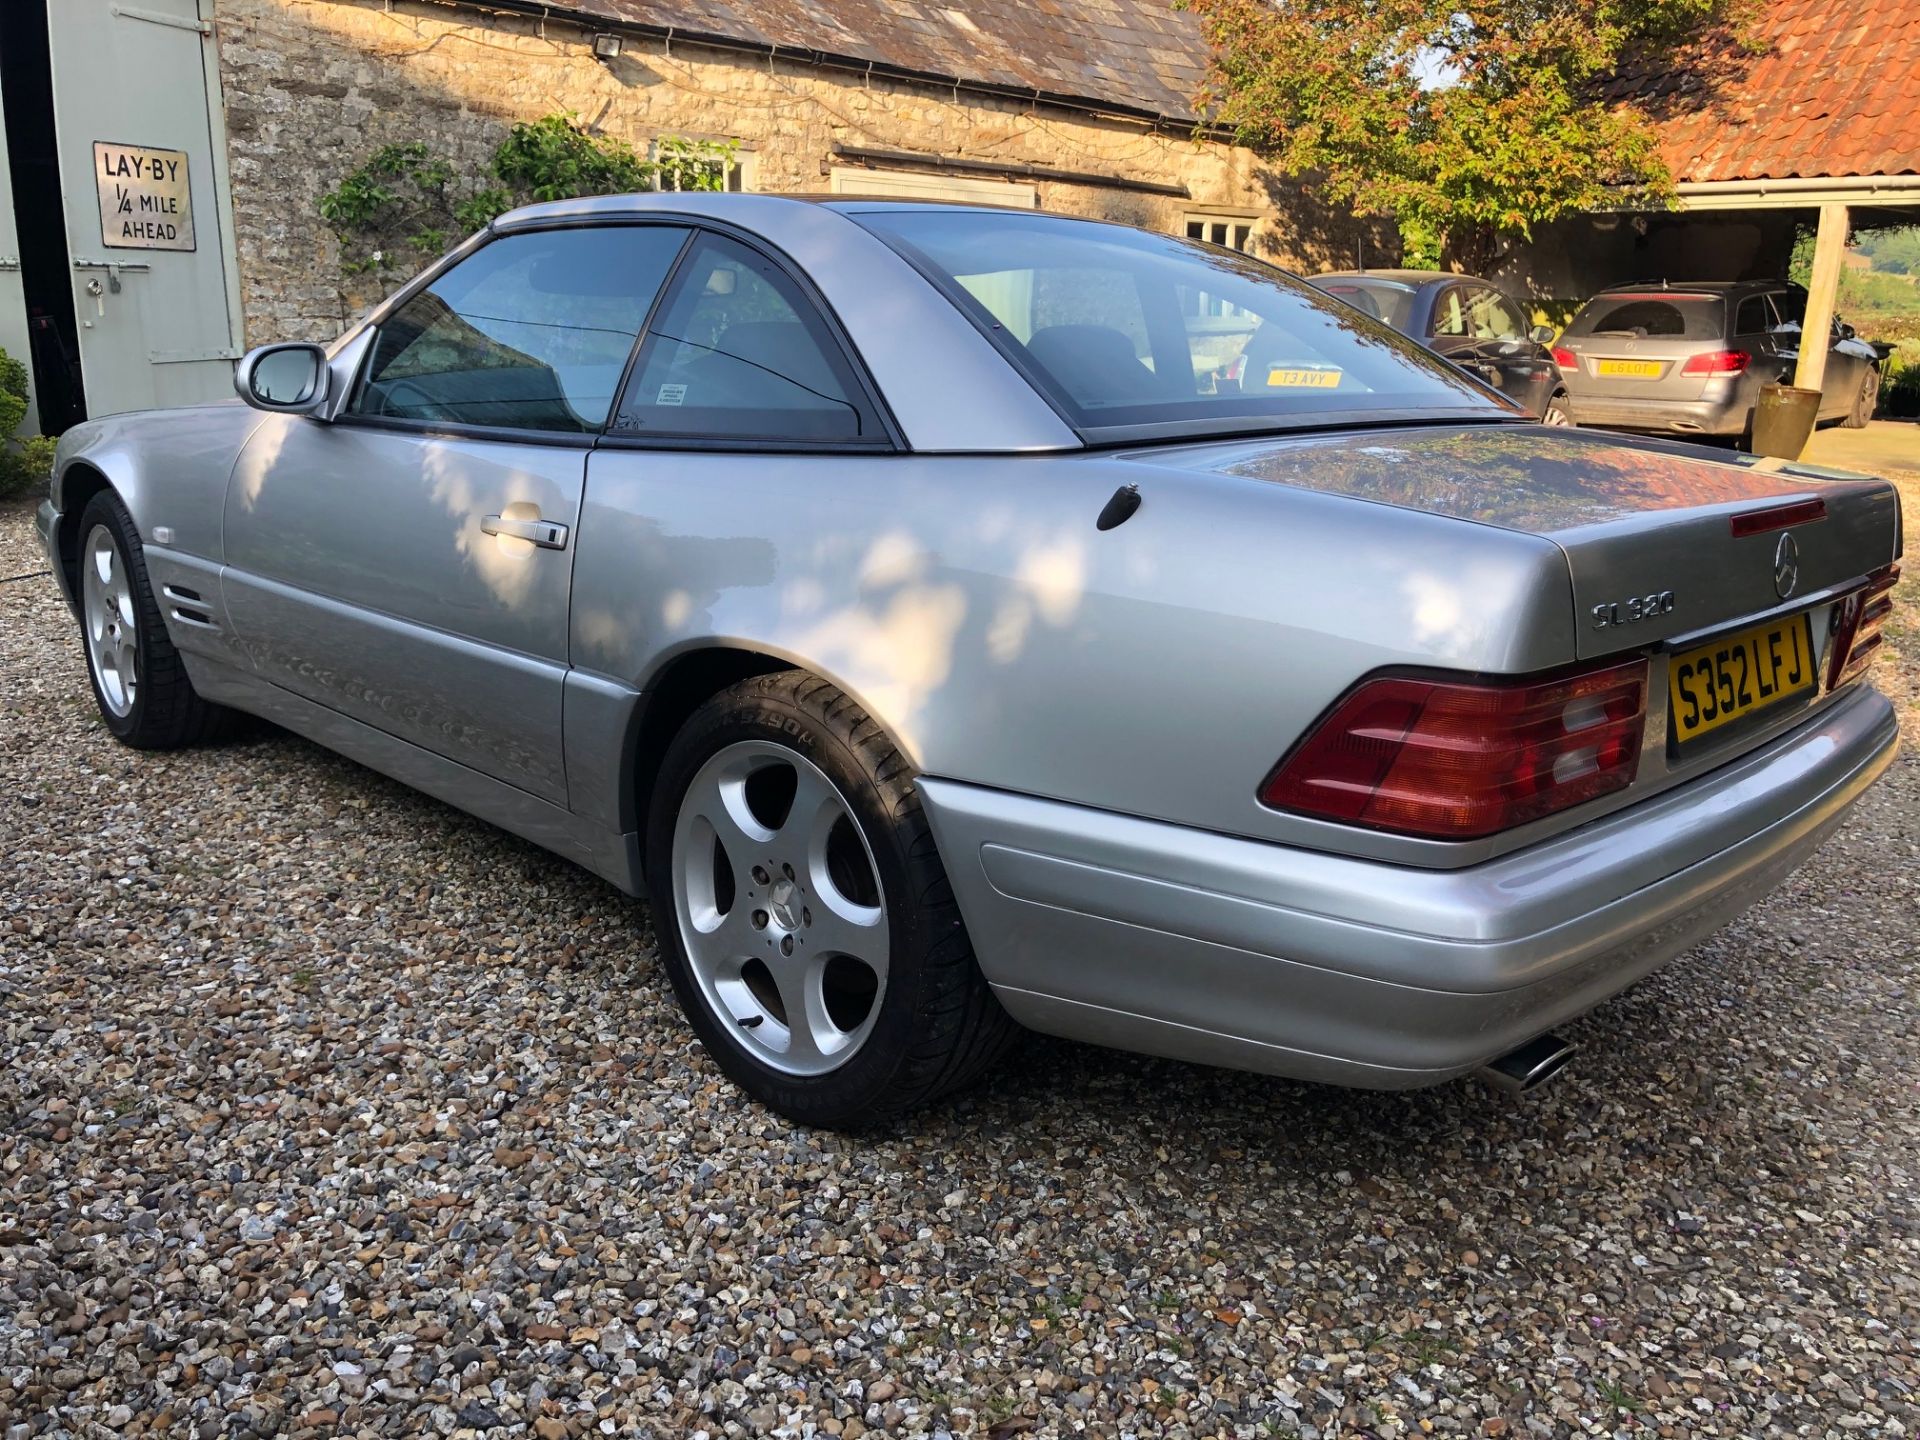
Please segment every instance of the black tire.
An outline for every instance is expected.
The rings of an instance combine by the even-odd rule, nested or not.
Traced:
[[[1860,429],[1866,427],[1871,420],[1876,407],[1880,378],[1879,369],[1870,366],[1864,376],[1852,407],[1842,422],[1844,428]]]
[[[804,673],[791,671],[750,678],[720,693],[689,717],[663,759],[646,832],[645,869],[662,956],[683,1010],[708,1051],[731,1079],[760,1103],[801,1124],[850,1131],[869,1130],[974,1082],[1002,1054],[1019,1029],[994,998],[977,964],[922,806],[913,771],[877,724],[836,687]],[[836,786],[871,853],[889,929],[888,972],[868,1033],[849,1059],[823,1074],[796,1077],[765,1064],[740,1041],[736,1018],[716,1012],[695,976],[684,942],[672,860],[673,837],[685,795],[701,770],[719,752],[742,741],[770,742],[811,762]]]
[[[1567,396],[1562,392],[1551,397],[1542,416],[1542,423],[1554,426],[1574,426],[1574,422]]]
[[[129,511],[116,493],[108,489],[95,496],[81,512],[78,527],[80,567],[86,566],[89,540],[98,527],[109,533],[126,577],[134,614],[135,683],[131,704],[122,713],[109,703],[89,651],[83,605],[81,644],[89,679],[103,723],[119,741],[137,749],[166,750],[202,743],[226,732],[234,712],[204,700],[194,690],[155,601],[138,532]],[[84,576],[76,572],[75,597],[83,593]]]

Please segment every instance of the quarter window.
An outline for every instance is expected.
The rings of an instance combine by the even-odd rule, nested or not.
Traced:
[[[1462,288],[1456,286],[1445,291],[1437,299],[1433,310],[1432,333],[1435,337],[1449,338],[1465,338],[1469,335],[1467,294]]]
[[[1739,335],[1761,334],[1769,330],[1769,314],[1765,297],[1756,294],[1741,301],[1736,312],[1735,333]]]
[[[688,233],[683,227],[629,226],[519,233],[500,238],[454,266],[405,303],[381,326],[364,379],[349,409],[360,416],[571,433],[593,432],[604,424],[622,373],[654,299]]]
[[[880,442],[885,436],[851,369],[814,307],[774,262],[732,240],[709,233],[697,240],[677,273],[643,347],[636,375],[624,395],[612,429],[627,435],[761,441]]]

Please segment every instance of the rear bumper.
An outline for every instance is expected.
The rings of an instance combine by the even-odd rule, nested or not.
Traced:
[[[1034,1029],[1146,1053],[1369,1088],[1418,1087],[1463,1073],[1616,994],[1764,897],[1838,825],[1850,803],[1892,762],[1899,736],[1892,706],[1865,687],[1766,746],[1680,788],[1531,848],[1465,870],[1425,870],[1245,840],[942,780],[922,781],[927,808],[983,970],[1011,1014]]]
[[[1735,437],[1744,433],[1752,412],[1753,398],[1743,387],[1724,397],[1681,400],[1597,396],[1569,390],[1569,406],[1575,423],[1652,432]]]

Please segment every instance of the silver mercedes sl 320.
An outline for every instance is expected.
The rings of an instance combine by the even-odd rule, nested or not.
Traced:
[[[1022,1026],[1137,1051],[1365,1088],[1419,1087],[1478,1070],[1520,1089],[1559,1069],[1568,1048],[1551,1033],[1729,921],[1809,855],[1896,752],[1895,711],[1868,682],[1903,547],[1897,495],[1883,481],[1533,423],[1500,395],[1359,311],[1247,256],[1117,225],[985,207],[669,193],[539,205],[504,215],[329,345],[267,345],[238,365],[239,402],[94,419],[64,436],[39,530],[77,619],[102,719],[129,746],[162,750],[208,737],[233,710],[261,715],[650,895],[666,967],[693,1028],[723,1070],[767,1106],[813,1125],[871,1126],[981,1075]]]

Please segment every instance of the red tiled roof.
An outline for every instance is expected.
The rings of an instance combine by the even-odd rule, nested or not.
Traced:
[[[1695,182],[1803,177],[1812,178],[1920,173],[1920,0],[1769,0],[1756,28],[1766,52],[1750,57],[1719,57],[1718,74],[1703,80],[1698,69],[1648,66],[1622,73],[1606,89],[1611,98],[1635,100],[1655,113],[1663,153],[1677,181]]]
[[[1196,16],[1173,10],[1171,0],[555,0],[552,9],[675,32],[692,41],[701,35],[826,55],[1052,98],[1068,98],[1190,123],[1209,58]]]

